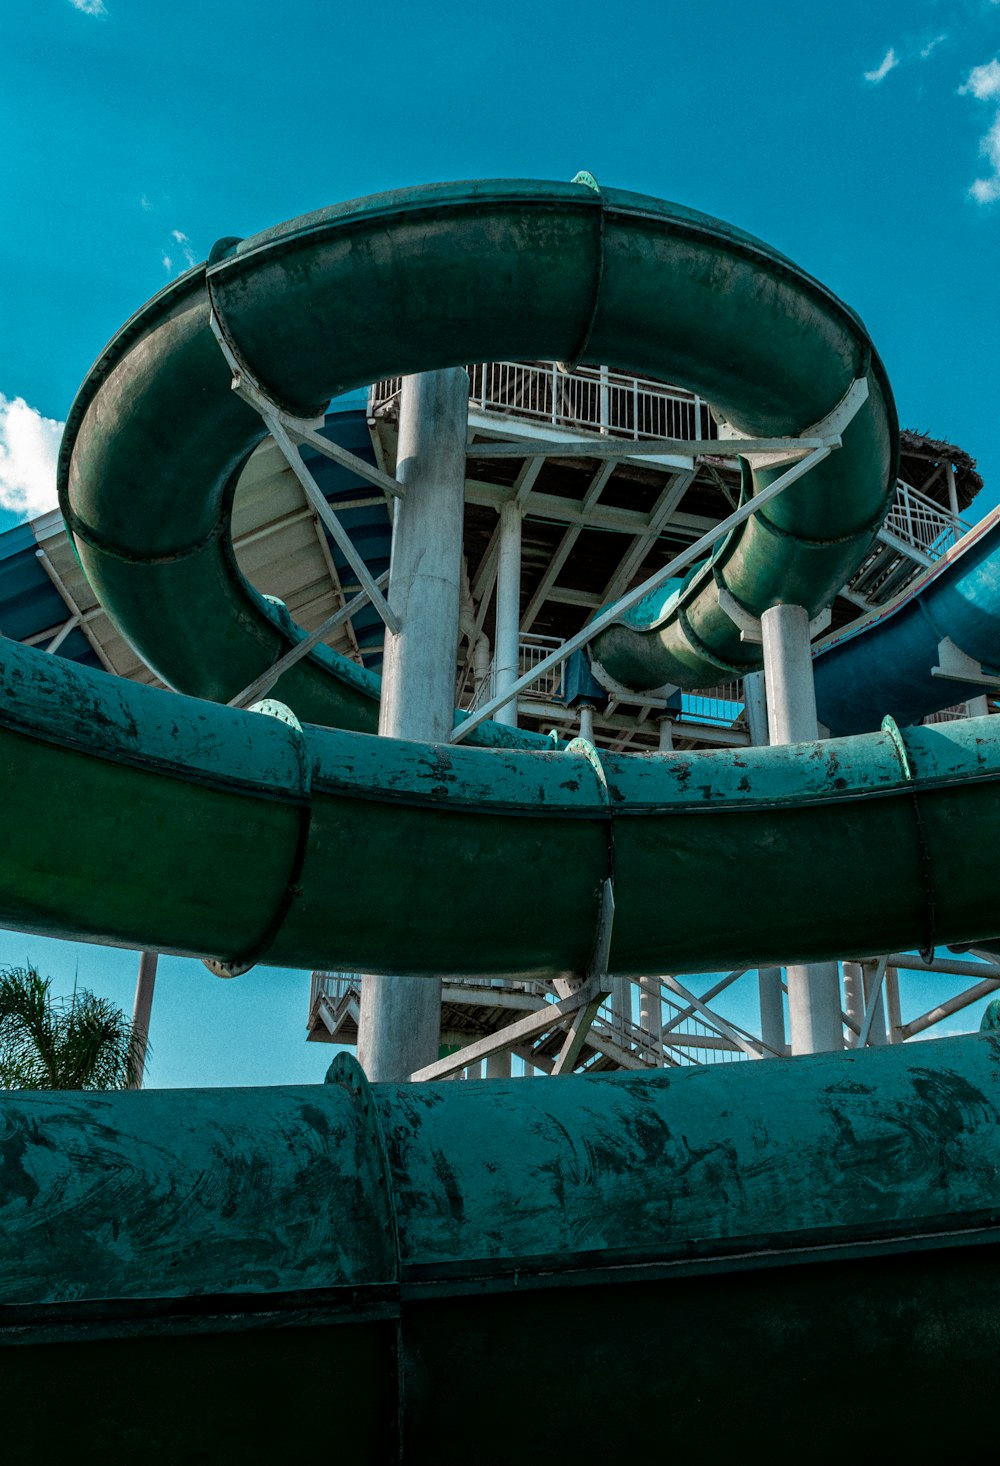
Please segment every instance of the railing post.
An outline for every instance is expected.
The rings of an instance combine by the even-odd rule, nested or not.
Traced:
[[[600,415],[600,432],[606,436],[609,431],[609,377],[607,365],[601,365],[599,370],[600,374],[600,401],[599,405]]]
[[[551,424],[556,425],[558,417],[558,367],[556,362],[553,362],[551,375],[552,393]]]

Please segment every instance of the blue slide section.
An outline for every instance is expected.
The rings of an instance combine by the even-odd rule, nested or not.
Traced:
[[[937,675],[932,670],[972,672],[965,659],[978,663],[995,688],[1000,689],[1000,507],[989,514],[936,564],[888,605],[820,641],[813,653],[818,719],[836,737],[876,730],[887,713],[901,725],[912,725],[941,708],[972,699],[990,690],[988,684]]]

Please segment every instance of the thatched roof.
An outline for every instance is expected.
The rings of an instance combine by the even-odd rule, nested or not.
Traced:
[[[976,460],[961,448],[914,431],[903,429],[900,434],[900,478],[947,508],[949,504],[946,465],[950,464],[954,471],[959,508],[965,510],[983,487],[983,480],[976,468]]]

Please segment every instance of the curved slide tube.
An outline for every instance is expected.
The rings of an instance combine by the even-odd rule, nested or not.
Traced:
[[[48,1459],[183,1461],[295,1460],[316,1452],[352,1462],[465,1462],[505,1463],[522,1455],[562,1462],[571,1434],[580,1460],[650,1459],[650,1437],[665,1414],[673,1449],[695,1460],[745,1454],[747,1425],[778,1378],[795,1380],[782,1409],[783,1429],[804,1440],[828,1410],[818,1461],[849,1459],[860,1432],[871,1452],[944,1460],[981,1428],[978,1400],[984,1344],[995,1335],[996,1177],[1000,1163],[1000,1039],[991,1036],[688,1072],[434,1086],[367,1085],[354,1060],[336,1059],[326,1086],[108,1094],[6,1094],[1,1102],[5,1160],[0,1197],[5,1256],[0,1302],[5,1433],[10,1459],[34,1462],[42,1419]],[[956,1408],[941,1417],[912,1409],[914,1396],[935,1398],[944,1384]],[[346,1390],[334,1424],[318,1403],[333,1381]],[[851,1386],[851,1408],[829,1411],[831,1378]],[[525,1386],[558,1370],[558,1390]],[[878,1390],[862,1388],[890,1357]],[[51,1412],[52,1377],[59,1377],[60,1410]],[[495,1410],[498,1391],[518,1405]]]
[[[609,969],[625,975],[832,958],[846,951],[878,951],[991,938],[1000,931],[992,860],[969,855],[992,850],[1000,812],[1000,719],[988,719],[797,746],[643,757],[603,757],[599,770],[577,743],[564,752],[507,751],[419,744],[284,722],[131,683],[8,643],[0,669],[0,725],[7,819],[20,836],[0,848],[0,925],[243,963],[264,959],[283,965],[386,972],[552,976],[586,971],[595,942],[604,881],[613,879],[616,904]],[[476,916],[475,940],[448,916],[457,889]],[[857,861],[857,850],[892,848],[893,862]]]
[[[796,600],[814,614],[829,602],[869,546],[890,502],[898,449],[895,411],[885,374],[861,322],[824,288],[766,245],[716,220],[645,196],[568,184],[502,181],[411,189],[335,206],[240,242],[224,241],[210,259],[161,292],[115,336],[87,378],[67,423],[60,463],[60,499],[83,565],[101,602],[160,676],[182,691],[225,702],[257,677],[286,649],[291,635],[236,569],[227,528],[235,479],[265,430],[261,418],[231,391],[231,375],[211,330],[212,311],[232,352],[275,403],[302,417],[314,418],[333,396],[378,378],[475,360],[544,357],[602,362],[678,382],[712,401],[736,431],[754,437],[798,435],[827,417],[858,378],[867,383],[868,399],[843,434],[843,446],[793,489],[737,530],[668,602],[645,608],[649,629],[638,631],[635,613],[604,633],[592,651],[609,676],[636,687],[699,686],[759,665],[759,654],[719,606],[720,586],[754,616],[779,600]],[[319,648],[273,689],[304,720],[363,731],[374,730],[370,674]],[[764,487],[781,469],[754,471],[752,488]]]
[[[957,543],[944,557],[888,605],[818,642],[813,660],[818,718],[835,736],[869,731],[888,713],[900,724],[913,724],[946,706],[981,695],[990,686],[1000,689],[1000,509],[996,509]],[[962,681],[963,657],[980,666],[990,682]],[[934,675],[933,669],[939,666],[951,676]]]

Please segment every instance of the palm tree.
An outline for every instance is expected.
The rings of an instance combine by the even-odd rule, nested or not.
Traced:
[[[71,1000],[51,996],[51,978],[43,978],[34,966],[0,968],[0,1089],[68,1089],[105,1090],[135,1087],[143,1070],[141,1048],[130,1020],[114,1004],[85,989],[75,993]]]

